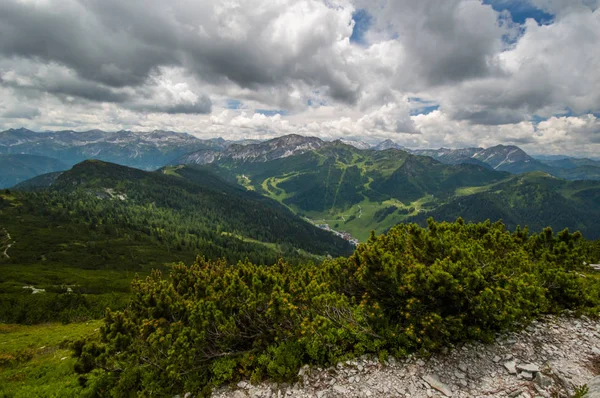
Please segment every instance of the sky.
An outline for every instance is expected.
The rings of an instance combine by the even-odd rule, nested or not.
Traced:
[[[597,156],[600,152],[600,0],[168,0],[1,0],[0,5],[0,130],[23,127],[35,130],[166,130],[190,133],[201,138],[262,139],[293,133],[330,139],[343,138],[375,143],[388,139],[411,148],[465,147],[516,144],[532,154],[563,154],[577,156]]]

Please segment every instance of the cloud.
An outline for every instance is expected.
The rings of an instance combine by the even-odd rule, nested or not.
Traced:
[[[2,113],[2,117],[10,119],[32,119],[40,115],[40,111],[38,109],[30,107],[25,105],[26,106],[18,106],[8,109]]]
[[[523,35],[513,48],[500,54],[499,59],[503,74],[464,82],[447,89],[440,96],[441,107],[456,120],[468,120],[476,124],[507,124],[530,119],[535,115],[547,117],[566,112],[567,108],[578,114],[600,111],[600,91],[594,88],[600,87],[600,54],[597,50],[600,40],[600,10],[593,11],[584,7],[578,7],[559,17],[552,25],[539,25],[531,19],[525,23]]]
[[[595,127],[578,128],[576,123],[600,112],[600,0],[486,0],[275,0],[179,0],[168,2],[157,0],[5,0],[0,3],[0,128],[27,126],[33,128],[163,129],[194,132],[203,136],[264,137],[293,132],[330,138],[347,137],[369,141],[391,138],[406,146],[465,146],[507,141],[529,146],[547,141],[553,150],[588,152],[582,141],[597,142]],[[419,98],[423,104],[410,103],[408,98]],[[562,117],[572,117],[569,123],[557,121]]]

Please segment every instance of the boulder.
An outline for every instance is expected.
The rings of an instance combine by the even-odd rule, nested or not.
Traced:
[[[433,375],[427,375],[422,377],[423,380],[433,388],[446,396],[450,397],[452,396],[452,392],[450,388],[445,384],[441,382],[437,376]]]
[[[514,361],[508,361],[510,362],[505,362],[504,365],[505,369],[507,370],[509,374],[513,374],[513,375],[517,374],[516,362]]]
[[[536,373],[540,370],[538,365],[532,363],[529,363],[525,364],[520,364],[516,366],[517,370],[519,371],[532,373]]]

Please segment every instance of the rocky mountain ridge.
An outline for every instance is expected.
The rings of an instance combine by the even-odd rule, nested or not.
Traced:
[[[414,398],[449,397],[509,397],[513,398],[554,397],[571,397],[578,387],[588,384],[590,391],[585,397],[592,398],[600,397],[600,321],[585,317],[577,318],[564,315],[560,317],[550,316],[533,322],[520,332],[500,335],[493,344],[469,343],[437,353],[428,358],[413,356],[400,360],[390,358],[382,363],[374,357],[365,356],[339,364],[328,369],[305,367],[300,370],[297,383],[291,384],[280,384],[265,382],[254,385],[246,381],[214,391],[213,398],[276,397],[314,397],[323,398],[346,397],[410,397]]]
[[[206,148],[224,148],[227,144],[218,140],[201,140],[189,134],[158,130],[146,132],[134,132],[125,130],[113,132],[94,130],[79,132],[68,130],[53,132],[36,132],[25,129],[10,129],[0,133],[0,154],[24,154],[44,156],[57,159],[70,166],[88,159],[98,159],[147,170],[155,169],[163,166],[173,159],[191,151]]]
[[[291,134],[264,141],[251,140],[229,141],[222,138],[200,139],[190,134],[159,130],[136,132],[125,130],[110,132],[95,130],[78,132],[70,130],[51,132],[36,132],[22,128],[0,132],[0,154],[23,154],[43,156],[56,159],[70,166],[88,159],[97,159],[151,171],[170,164],[208,164],[226,160],[249,162],[263,162],[298,155],[330,145],[342,145],[368,151],[400,150],[416,155],[429,156],[445,164],[472,164],[496,170],[519,174],[534,171],[542,171],[558,177],[573,180],[591,179],[600,181],[600,161],[589,159],[563,158],[558,160],[546,161],[535,159],[515,145],[498,145],[490,148],[432,149],[408,149],[389,139],[374,146],[364,142],[345,138],[329,142],[317,138]]]
[[[216,150],[200,150],[181,157],[174,162],[176,164],[208,164],[220,160],[230,160],[248,162],[265,162],[304,153],[321,148],[326,142],[316,137],[306,137],[294,134],[291,134],[262,142],[244,145],[238,144],[232,144],[222,151]]]

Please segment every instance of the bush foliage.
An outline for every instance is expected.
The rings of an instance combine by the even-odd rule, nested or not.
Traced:
[[[107,312],[99,341],[82,341],[76,344],[77,368],[91,391],[125,397],[135,390],[142,396],[165,395],[187,391],[208,394],[214,386],[243,378],[285,380],[293,378],[303,364],[329,365],[349,357],[369,353],[399,356],[412,352],[428,353],[447,345],[468,339],[490,339],[497,333],[543,313],[554,313],[566,308],[596,314],[600,308],[600,279],[586,270],[591,250],[578,232],[572,234],[567,230],[554,234],[549,228],[538,234],[529,234],[527,230],[507,231],[502,222],[467,224],[460,219],[453,223],[436,223],[430,219],[426,230],[414,224],[394,226],[386,235],[371,238],[350,257],[328,260],[320,264],[293,266],[282,261],[270,266],[255,265],[247,261],[232,265],[224,261],[206,261],[199,259],[189,267],[182,264],[173,266],[170,281],[156,272],[146,279],[133,281],[133,299],[123,312]]]

